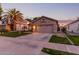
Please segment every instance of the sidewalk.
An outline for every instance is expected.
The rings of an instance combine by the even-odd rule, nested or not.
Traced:
[[[65,34],[61,32],[54,34],[61,37],[65,37]]]
[[[46,43],[44,47],[47,48],[58,50],[68,52],[72,53],[79,54],[79,46],[69,45],[63,44],[51,43],[46,44],[48,43]]]

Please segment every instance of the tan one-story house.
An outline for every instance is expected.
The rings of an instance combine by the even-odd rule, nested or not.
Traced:
[[[51,33],[59,31],[58,30],[59,24],[58,26],[58,21],[54,19],[44,16],[40,16],[42,17],[37,17],[33,19],[32,24],[32,28],[33,32],[46,33]]]

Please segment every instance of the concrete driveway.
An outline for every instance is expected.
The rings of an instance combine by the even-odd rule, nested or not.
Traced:
[[[72,53],[79,54],[79,46],[69,45],[63,44],[53,43],[49,43],[48,41],[50,38],[52,34],[44,33],[35,33],[31,34],[19,37],[15,38],[8,37],[4,37],[0,36],[0,55],[40,55],[45,53],[41,53],[41,49],[45,47],[48,48],[57,50],[64,51]]]
[[[45,33],[32,33],[32,34],[24,36],[18,37],[18,39],[19,39],[23,40],[21,39],[28,40],[32,40],[35,41],[33,40],[38,41],[46,41],[46,43],[49,39],[49,37],[53,34]]]
[[[51,35],[52,34],[46,33],[34,33],[32,34],[31,34],[23,36],[16,38],[4,37],[0,37],[0,54],[3,55],[8,55],[6,54],[11,55],[36,55],[40,53],[42,48],[43,48],[44,42],[47,42],[49,39]]]

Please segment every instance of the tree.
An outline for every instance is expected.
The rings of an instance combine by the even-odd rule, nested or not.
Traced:
[[[16,29],[16,21],[20,21],[23,20],[23,15],[22,17],[23,14],[19,11],[14,8],[13,9],[9,9],[7,13],[8,18],[10,18],[11,25],[10,23],[11,27],[11,29],[12,27],[14,32]]]
[[[0,21],[2,17],[2,15],[3,10],[1,5],[1,3],[0,6]]]

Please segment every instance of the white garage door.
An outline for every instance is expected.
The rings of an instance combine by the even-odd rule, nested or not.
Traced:
[[[53,31],[53,26],[51,25],[47,26],[43,25],[44,26],[39,26],[37,30],[37,32],[46,33],[52,33]]]

